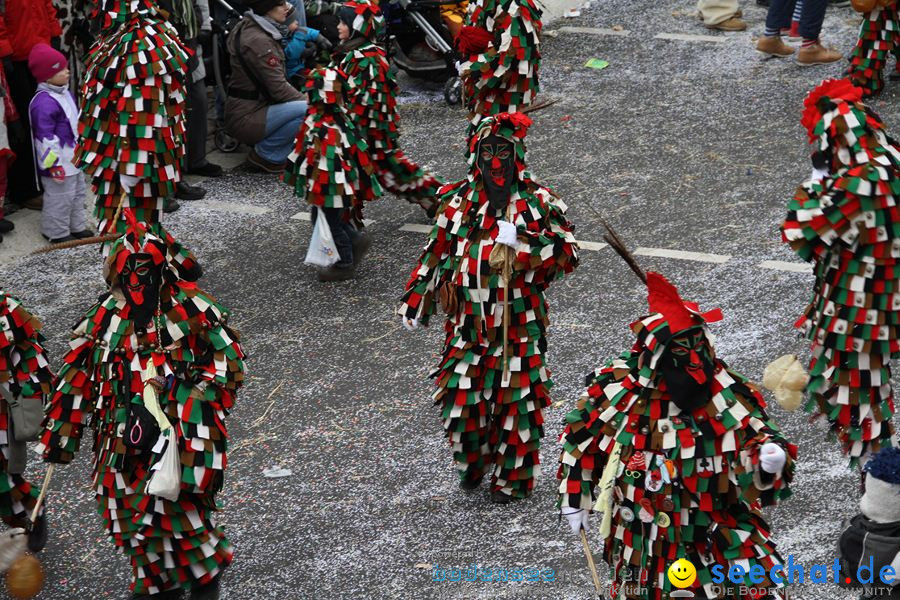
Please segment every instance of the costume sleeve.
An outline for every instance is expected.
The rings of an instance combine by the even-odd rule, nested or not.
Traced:
[[[434,310],[434,297],[442,273],[448,269],[452,269],[452,260],[449,254],[452,242],[451,226],[457,213],[454,207],[449,206],[438,218],[429,236],[429,240],[416,266],[413,270],[397,313],[403,317],[418,319],[421,324],[427,325]]]
[[[49,22],[51,37],[58,37],[62,35],[62,29],[57,16],[57,12],[53,4],[52,0],[44,0],[46,10],[45,14],[46,14]]]
[[[304,5],[307,17],[321,15],[331,14],[333,15],[338,13],[340,9],[341,3],[335,2],[331,2],[327,0],[304,0]]]
[[[830,248],[840,244],[853,245],[859,237],[860,231],[854,221],[862,212],[860,196],[869,196],[872,184],[855,176],[854,190],[842,189],[849,177],[844,176],[837,179],[828,178],[819,182],[808,182],[799,187],[788,206],[788,214],[781,228],[783,241],[789,243],[792,249],[802,258],[807,261],[815,261],[825,254]]]
[[[38,93],[31,103],[29,114],[33,141],[39,169],[44,171],[61,164],[62,146],[61,141],[55,133],[55,124],[62,118],[66,118],[59,104],[46,93]]]
[[[579,400],[576,409],[567,414],[565,428],[560,439],[563,447],[557,476],[560,481],[558,490],[559,494],[557,504],[559,508],[566,507],[591,509],[596,499],[596,489],[608,455],[601,451],[599,446],[602,435],[600,431],[601,423],[595,404],[596,399],[591,397],[589,391]]]
[[[565,204],[555,199],[545,190],[539,190],[538,194],[544,201],[546,212],[540,222],[542,228],[537,232],[520,224],[518,228],[519,240],[524,242],[519,246],[513,267],[514,271],[535,271],[533,282],[546,284],[574,270],[578,263],[577,243],[574,236],[574,227],[565,217]]]
[[[757,391],[748,387],[751,391],[751,396],[740,399],[743,404],[751,409],[748,425],[741,430],[741,438],[738,443],[738,463],[734,470],[741,493],[748,506],[758,502],[763,506],[775,505],[791,496],[789,485],[793,477],[798,447],[789,443],[774,423],[767,416],[764,409],[765,403]],[[786,462],[781,472],[772,474],[763,471],[760,464],[759,453],[761,447],[768,442],[776,443],[784,449],[786,454]]]
[[[63,366],[59,373],[57,381],[44,422],[44,430],[37,448],[46,461],[65,464],[69,463],[79,449],[84,427],[88,424],[94,409],[95,400],[92,383],[89,376],[90,369],[88,361],[92,353],[92,345],[87,337],[80,337],[72,341],[73,349],[66,355]]]

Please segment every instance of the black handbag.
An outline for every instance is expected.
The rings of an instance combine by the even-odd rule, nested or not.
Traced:
[[[142,404],[131,402],[128,408],[128,416],[125,423],[124,442],[126,446],[148,453],[155,445],[161,433],[157,420]]]

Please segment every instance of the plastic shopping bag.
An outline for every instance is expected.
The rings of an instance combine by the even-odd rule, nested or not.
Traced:
[[[166,444],[162,457],[153,465],[151,477],[147,487],[148,494],[164,498],[173,502],[177,500],[180,494],[181,472],[181,466],[177,440],[174,428],[169,426],[161,435],[159,439]]]
[[[340,257],[329,226],[323,212],[317,209],[318,214],[307,254],[304,263],[321,267],[329,267],[338,261]]]

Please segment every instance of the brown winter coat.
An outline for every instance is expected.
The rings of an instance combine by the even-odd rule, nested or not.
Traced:
[[[268,22],[265,28],[248,13],[229,36],[227,44],[232,72],[228,88],[251,92],[258,88],[246,73],[236,53],[241,52],[248,66],[269,93],[269,100],[261,92],[255,100],[235,97],[229,93],[225,105],[225,122],[227,131],[240,142],[250,145],[260,142],[265,136],[267,106],[305,99],[304,95],[287,82],[285,72],[285,56],[280,40],[280,33]],[[236,48],[237,33],[241,32],[240,49]]]

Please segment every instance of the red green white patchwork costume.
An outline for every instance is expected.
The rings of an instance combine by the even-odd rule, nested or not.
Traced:
[[[877,0],[875,8],[864,14],[857,42],[850,56],[850,66],[846,72],[854,84],[862,88],[867,96],[880,92],[884,85],[883,73],[890,54],[895,57],[895,72],[900,75],[900,11],[900,4],[895,0]]]
[[[110,289],[77,323],[52,397],[40,446],[47,461],[67,464],[79,448],[85,427],[92,426],[93,482],[100,515],[111,540],[130,559],[133,571],[132,586],[135,593],[151,595],[178,588],[192,588],[209,583],[232,562],[233,550],[216,518],[216,495],[222,487],[227,463],[227,432],[224,420],[233,406],[243,379],[243,353],[237,333],[227,325],[228,310],[184,276],[195,268],[193,258],[158,225],[146,230],[132,221],[127,235],[114,242],[105,264],[105,273]],[[147,366],[168,381],[158,400],[162,410],[174,429],[180,457],[181,489],[176,502],[146,493],[146,488],[161,449],[144,452],[126,445],[124,427],[132,404],[142,404],[143,374]],[[129,255],[150,254],[163,271],[158,312],[145,329],[137,327],[129,317],[130,306],[124,299],[119,274]]]
[[[305,90],[308,95],[308,112],[295,140],[295,148],[287,160],[284,181],[293,188],[296,196],[304,199],[308,204],[322,208],[346,209],[352,211],[358,221],[362,221],[363,199],[367,196],[362,187],[380,194],[378,180],[366,179],[374,171],[368,152],[366,142],[358,136],[359,132],[344,109],[342,90],[347,78],[336,68],[312,70],[307,78]]]
[[[11,472],[10,465],[11,421],[5,396],[41,402],[50,392],[53,377],[43,345],[44,339],[41,333],[41,323],[14,297],[0,290],[0,388],[4,392],[0,397],[0,519],[12,527],[24,527],[34,508],[40,490],[28,482],[21,472]]]
[[[587,391],[566,418],[559,469],[559,507],[600,510],[606,519],[600,528],[604,559],[610,566],[613,579],[609,597],[616,599],[663,600],[674,590],[667,575],[669,567],[679,558],[687,558],[697,570],[697,580],[688,590],[698,598],[722,598],[712,590],[712,567],[721,564],[726,575],[730,566],[738,563],[747,570],[759,564],[767,572],[781,562],[760,509],[788,498],[796,447],[789,445],[765,412],[765,402],[754,386],[715,355],[706,323],[721,319],[721,311],[701,314],[697,305],[683,301],[674,287],[657,272],[647,272],[650,313],[630,325],[637,338],[631,352],[624,352],[587,377]],[[713,353],[709,400],[686,412],[673,402],[660,369],[661,358],[674,335],[690,327],[703,332]],[[760,448],[771,441],[787,450],[786,464],[780,473],[766,473],[760,468]],[[734,598],[752,599],[734,586]],[[610,491],[599,495],[601,478]],[[767,579],[759,587],[781,587]]]
[[[351,28],[351,37],[337,48],[334,67],[345,73],[348,81],[344,91],[347,102],[346,109],[367,145],[374,168],[373,176],[384,190],[429,209],[434,205],[434,197],[441,184],[437,179],[408,158],[399,146],[400,118],[397,106],[397,82],[391,71],[385,50],[376,41],[385,24],[378,5],[367,0],[352,0],[342,5],[353,10],[355,14]],[[381,194],[376,183],[362,187],[363,201],[371,200]]]
[[[97,197],[95,215],[100,220],[100,233],[123,232],[128,228],[123,215],[117,224],[111,223],[122,193],[120,175],[136,176],[140,181],[129,194],[126,205],[141,223],[160,223],[164,199],[174,194],[175,185],[181,178],[180,165],[184,152],[185,100],[183,82],[189,52],[178,38],[174,28],[162,18],[153,0],[101,0],[101,5],[93,15],[103,21],[101,36],[87,56],[85,78],[81,91],[80,139],[75,154],[75,164],[89,175]]]
[[[470,142],[469,173],[466,179],[443,186],[439,194],[440,211],[426,246],[410,278],[398,314],[426,325],[439,307],[435,306],[438,289],[447,282],[457,285],[458,311],[446,316],[443,356],[434,373],[437,388],[432,396],[440,411],[461,479],[473,480],[485,474],[491,478],[491,489],[519,499],[529,496],[540,471],[539,450],[543,429],[543,409],[550,404],[551,375],[545,364],[549,307],[544,295],[550,283],[573,271],[578,264],[577,247],[572,226],[565,217],[566,205],[549,189],[535,182],[525,170],[525,136],[530,120],[523,115],[503,114],[483,120]],[[514,143],[516,179],[508,209],[510,215],[497,215],[490,208],[475,157],[480,140],[493,133]],[[503,299],[507,291],[499,272],[490,266],[489,260],[498,232],[498,217],[516,224],[518,239],[509,291],[509,376],[502,379],[503,327]]]
[[[460,67],[465,103],[469,113],[469,133],[473,132],[482,118],[503,112],[517,112],[532,104],[539,90],[541,12],[533,0],[478,0],[469,4],[467,26],[461,32],[458,45],[464,60]]]
[[[891,442],[894,430],[891,421],[894,410],[890,361],[900,355],[900,215],[900,147],[888,137],[881,119],[861,101],[864,91],[845,80],[827,80],[809,94],[804,103],[803,124],[827,172],[802,184],[788,205],[788,214],[782,226],[782,238],[804,259],[812,263],[816,279],[810,303],[795,325],[812,341],[807,410],[825,422],[837,436],[852,468],[865,460],[866,456]]]

